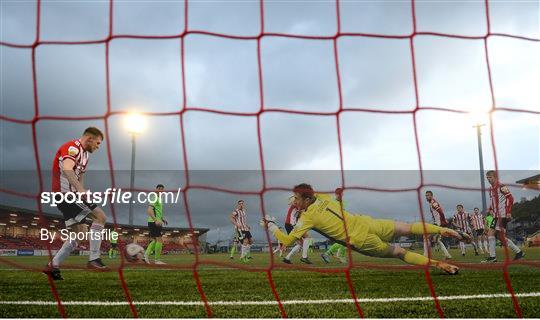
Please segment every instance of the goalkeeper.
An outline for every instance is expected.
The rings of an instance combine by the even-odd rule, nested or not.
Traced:
[[[409,235],[424,235],[424,228],[421,222],[411,224],[390,220],[374,219],[366,215],[354,215],[342,209],[341,205],[329,195],[323,194],[315,194],[312,187],[308,184],[303,183],[294,187],[294,204],[298,209],[303,211],[295,227],[289,235],[284,234],[270,217],[261,220],[261,226],[266,227],[277,239],[285,245],[289,245],[301,237],[307,231],[311,229],[330,239],[346,246],[348,234],[348,241],[351,245],[351,249],[368,256],[387,258],[398,258],[409,264],[418,265],[428,265],[439,269],[449,274],[457,274],[459,270],[458,266],[451,265],[441,261],[431,260],[419,254],[407,251],[400,247],[388,243],[395,237]],[[467,235],[454,230],[429,224],[425,224],[426,233],[452,237],[462,241],[470,242],[471,238]]]

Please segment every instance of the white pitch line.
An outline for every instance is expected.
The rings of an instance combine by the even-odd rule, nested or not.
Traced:
[[[393,298],[363,298],[356,300],[360,303],[381,303],[404,302],[416,302],[433,301],[433,297],[395,297]],[[512,296],[506,292],[499,294],[460,295],[450,296],[438,296],[439,301],[477,299],[509,298]],[[290,300],[280,301],[284,305],[298,305],[321,304],[348,303],[353,303],[354,299],[325,299],[323,300]],[[208,303],[213,306],[226,306],[249,305],[261,306],[270,305],[277,305],[277,301],[274,300],[270,301],[209,301]],[[119,306],[128,305],[128,301],[62,301],[62,305],[68,305],[85,306],[89,305],[96,306]],[[188,306],[201,306],[205,304],[201,301],[132,301],[136,305],[165,305]],[[56,305],[57,301],[0,301],[0,305],[36,305],[41,306],[52,305]],[[520,293],[514,295],[519,298],[534,297],[540,297],[540,292],[534,292],[530,293]]]

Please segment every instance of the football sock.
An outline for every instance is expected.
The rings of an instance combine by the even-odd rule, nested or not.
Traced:
[[[339,249],[340,245],[341,244],[335,243],[334,244],[330,246],[328,250],[327,249],[326,254],[331,255],[332,255]]]
[[[148,246],[145,252],[146,257],[150,257],[155,248],[156,242],[157,241],[153,240],[148,244]]]
[[[460,241],[459,244],[461,251],[462,254],[465,254],[465,243]]]
[[[234,244],[231,249],[230,256],[233,257],[236,252],[236,244]]]
[[[161,242],[155,242],[155,260],[160,260],[163,246],[163,243]]]
[[[484,245],[485,251],[486,253],[490,251],[489,250],[488,241],[486,240],[485,239],[483,243]]]
[[[114,257],[113,256],[113,250],[111,247],[108,252],[109,259],[110,258]]]
[[[441,239],[438,239],[438,242],[437,242],[444,254],[447,258],[451,257],[451,256],[448,251]]]
[[[428,234],[439,234],[444,228],[432,224],[424,223],[427,235]],[[424,228],[422,223],[421,222],[418,222],[411,224],[411,233],[417,235],[424,235]]]
[[[489,248],[489,256],[493,258],[497,257],[496,256],[496,240],[495,236],[488,236]]]
[[[485,253],[484,252],[482,245],[482,242],[479,238],[478,243],[478,247],[481,253]]]
[[[59,267],[60,265],[70,254],[77,246],[77,242],[75,240],[71,240],[69,241],[65,241],[60,249],[53,258],[52,261],[52,266],[55,267]]]
[[[506,239],[507,245],[514,253],[517,253],[521,251],[521,249],[519,249],[511,239],[508,238]]]
[[[471,243],[473,247],[475,253],[477,253],[477,247],[475,242],[473,240]]]
[[[303,247],[299,244],[296,244],[287,255],[286,258],[288,260],[290,260],[291,257]]]
[[[244,258],[246,254],[246,249],[247,249],[245,245],[242,244],[241,247],[241,254],[240,259]]]
[[[424,236],[423,239],[424,257],[425,256],[427,257],[429,253],[428,247],[430,242],[427,236]]]
[[[306,239],[303,240],[302,249],[302,258],[307,258],[308,256],[308,251],[310,246],[310,242]]]
[[[344,257],[345,255],[346,247],[344,246],[340,246],[340,247],[337,252],[336,256],[340,257]]]
[[[101,241],[102,235],[100,234],[104,227],[104,226],[95,222],[92,224],[90,228],[91,237],[89,241],[89,251],[90,249],[89,261],[91,261],[100,258],[101,253],[100,249],[102,240]]]
[[[251,257],[251,253],[250,248],[251,250],[251,245],[247,244],[249,245],[246,245],[246,257]]]
[[[435,260],[431,260],[431,261],[426,257],[417,253],[406,251],[405,255],[403,256],[402,260],[409,264],[416,265],[426,265],[429,261],[431,265],[435,265],[437,261]]]

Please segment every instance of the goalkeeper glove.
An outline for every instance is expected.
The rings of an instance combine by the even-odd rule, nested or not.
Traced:
[[[265,218],[260,220],[260,226],[264,228],[268,228],[268,229],[271,233],[275,233],[273,232],[279,229],[279,228],[275,222],[275,217],[271,217],[267,215],[266,214]]]

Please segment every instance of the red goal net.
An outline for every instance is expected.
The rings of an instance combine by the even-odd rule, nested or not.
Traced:
[[[48,189],[45,185],[41,170],[49,165],[40,162],[37,123],[48,121],[90,120],[103,123],[105,130],[105,140],[109,141],[111,128],[110,117],[128,112],[111,109],[111,78],[110,45],[119,39],[156,40],[163,39],[178,40],[180,48],[181,81],[183,96],[178,110],[166,112],[146,112],[146,114],[178,118],[181,135],[181,153],[186,176],[182,193],[188,225],[194,231],[188,191],[200,189],[255,196],[259,196],[262,218],[265,214],[264,194],[270,191],[290,191],[290,186],[276,187],[268,185],[265,158],[265,148],[261,126],[261,115],[272,113],[307,116],[321,116],[334,119],[339,156],[341,187],[352,190],[369,190],[383,192],[413,191],[417,193],[418,207],[422,208],[422,188],[431,186],[461,190],[472,189],[449,185],[435,185],[425,182],[423,164],[424,157],[418,133],[417,113],[427,110],[460,114],[468,112],[457,108],[423,106],[419,100],[419,86],[417,76],[417,54],[415,50],[415,40],[421,37],[452,38],[482,43],[491,99],[489,137],[494,156],[495,170],[497,170],[497,146],[494,133],[496,127],[492,121],[494,111],[501,111],[538,116],[540,111],[498,105],[492,78],[492,71],[488,41],[494,37],[509,38],[528,43],[538,43],[540,39],[518,35],[492,32],[490,17],[490,1],[484,1],[486,33],[478,36],[422,31],[417,26],[416,6],[414,0],[410,2],[412,27],[412,32],[405,35],[343,32],[341,25],[343,9],[339,0],[335,2],[336,33],[332,35],[321,36],[267,32],[265,28],[265,1],[258,2],[260,29],[257,35],[251,36],[218,33],[190,28],[190,2],[184,1],[184,29],[180,34],[155,36],[135,34],[117,34],[113,32],[115,3],[111,0],[108,7],[108,34],[104,39],[83,41],[66,41],[42,40],[40,36],[42,23],[42,1],[38,0],[35,13],[36,29],[33,43],[25,44],[6,42],[2,39],[1,46],[31,51],[34,113],[32,119],[20,119],[1,114],[0,121],[29,125],[32,131],[33,147],[39,185],[38,194],[10,189],[0,189],[1,193],[35,200],[41,213],[42,205],[39,200],[40,194]],[[420,182],[416,187],[399,190],[393,189],[377,189],[367,186],[347,184],[344,167],[342,116],[343,112],[351,112],[375,114],[406,114],[412,116],[417,161],[420,174]],[[193,111],[228,116],[256,118],[256,132],[263,187],[259,190],[241,191],[196,184],[190,180],[191,164],[188,160],[189,149],[185,146],[186,114]],[[258,94],[260,103],[256,112],[238,112],[202,106],[190,106],[186,97],[185,57],[184,53],[185,39],[190,35],[202,35],[239,41],[255,41],[257,49]],[[281,38],[325,41],[333,45],[333,64],[337,81],[338,109],[333,111],[309,111],[265,106],[264,65],[261,53],[261,41],[270,38]],[[385,39],[399,39],[408,41],[415,105],[407,110],[392,110],[373,108],[354,108],[344,106],[342,75],[339,40],[346,37]],[[43,115],[40,111],[40,95],[44,93],[38,88],[36,61],[36,49],[49,46],[79,46],[102,43],[105,47],[105,76],[107,109],[105,113],[86,116],[55,116]],[[208,262],[197,253],[194,262],[190,267],[209,318],[214,314],[199,278],[198,268]],[[347,267],[337,270],[305,268],[317,272],[341,272],[345,277],[359,316],[364,317],[361,305],[358,301],[351,277],[351,270],[356,267],[352,262]],[[522,313],[507,270],[512,263],[507,256],[500,267],[517,316],[521,317]],[[270,249],[270,263],[264,271],[269,285],[283,317],[287,317],[272,275],[276,267]],[[132,301],[129,287],[124,279],[123,262],[117,271],[126,299],[130,306],[133,317],[138,317],[137,309]],[[440,305],[427,265],[424,273],[436,310],[441,318],[446,317]],[[115,181],[115,167],[111,145],[107,142],[106,149],[112,187],[121,187]],[[58,310],[63,317],[68,317],[53,282],[49,280],[51,291],[57,302]],[[112,205],[112,220],[117,224],[117,215]],[[393,268],[386,266],[372,265],[367,268]],[[468,265],[469,268],[487,268],[480,265]],[[421,222],[427,221],[421,211]],[[267,239],[271,244],[271,237],[267,234]],[[250,269],[244,266],[235,268]],[[2,258],[5,263],[12,263]]]

